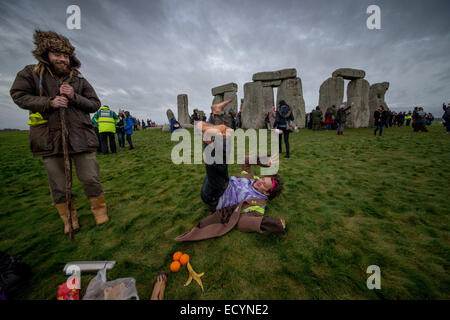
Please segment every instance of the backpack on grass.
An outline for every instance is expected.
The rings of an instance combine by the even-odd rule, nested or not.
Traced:
[[[0,297],[7,299],[13,299],[19,296],[24,290],[27,286],[30,278],[31,272],[30,268],[27,264],[20,262],[19,256],[9,255],[0,251]]]

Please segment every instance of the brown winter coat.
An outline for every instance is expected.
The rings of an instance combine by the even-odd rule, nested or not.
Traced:
[[[174,241],[196,241],[215,237],[219,237],[229,232],[236,226],[239,231],[244,232],[253,232],[264,233],[260,226],[265,215],[263,215],[256,211],[251,211],[244,213],[241,211],[252,206],[258,206],[265,207],[267,200],[256,198],[251,198],[241,202],[239,205],[225,208],[219,210],[204,219],[189,231],[175,238]],[[253,170],[250,164],[243,164],[241,169],[247,172],[247,174],[236,175],[236,177],[241,178],[254,179],[254,175]],[[269,218],[273,227],[272,232],[276,232],[279,233],[284,231],[280,221],[277,219]]]
[[[92,152],[96,151],[98,144],[98,140],[94,131],[90,118],[89,113],[95,113],[100,107],[100,102],[94,90],[87,80],[75,68],[71,77],[59,78],[55,75],[50,73],[47,62],[40,61],[40,66],[45,69],[42,75],[42,93],[41,97],[39,85],[40,77],[38,69],[35,65],[28,65],[18,73],[10,91],[10,95],[14,101],[20,108],[29,110],[32,112],[38,112],[49,122],[36,126],[30,128],[30,146],[33,156],[42,156],[59,155],[63,153],[62,148],[61,125],[58,109],[53,109],[50,105],[50,100],[59,94],[59,88],[65,81],[74,88],[74,99],[69,101],[66,111],[66,121],[69,134],[68,141],[69,153]]]

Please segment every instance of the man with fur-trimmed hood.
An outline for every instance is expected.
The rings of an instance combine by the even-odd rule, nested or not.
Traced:
[[[97,111],[101,105],[94,89],[78,70],[81,64],[74,54],[75,49],[66,37],[51,31],[46,32],[35,30],[34,37],[35,49],[32,53],[39,63],[35,65],[28,65],[18,73],[10,91],[11,97],[19,107],[30,111],[30,146],[33,156],[42,156],[47,175],[53,201],[64,224],[64,233],[69,233],[69,218],[66,213],[65,176],[60,114],[60,108],[65,108],[66,127],[68,131],[67,145],[71,161],[75,163],[76,173],[83,186],[85,195],[89,198],[96,223],[100,225],[109,221],[105,199],[99,176],[99,168],[96,158],[96,150],[98,146],[98,140],[93,128],[89,114]],[[72,201],[71,208],[73,230],[77,231],[79,226],[74,203]]]

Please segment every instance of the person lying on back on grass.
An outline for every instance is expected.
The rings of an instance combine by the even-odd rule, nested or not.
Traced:
[[[261,166],[269,167],[275,159],[268,160],[265,166],[261,158],[245,156],[241,174],[229,177],[228,166],[226,162],[226,153],[227,139],[224,139],[223,148],[223,159],[222,164],[215,163],[206,165],[206,175],[201,190],[201,197],[214,213],[201,221],[191,230],[175,238],[175,241],[196,241],[221,236],[228,232],[236,226],[241,232],[280,233],[285,231],[286,224],[284,219],[276,219],[264,215],[266,202],[280,195],[283,189],[283,182],[278,174],[260,178],[254,176],[252,167],[250,163],[256,163]],[[202,137],[207,130],[213,130],[225,137],[230,137],[232,130],[222,123],[227,123],[226,114],[223,114],[223,108],[232,100],[227,100],[211,107],[212,111],[211,123],[199,122],[195,126],[202,131]],[[215,142],[207,141],[207,145]]]

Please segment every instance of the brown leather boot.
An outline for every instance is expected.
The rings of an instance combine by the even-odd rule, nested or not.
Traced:
[[[89,199],[91,203],[91,209],[93,213],[97,225],[101,225],[109,221],[109,218],[107,214],[107,208],[105,200],[104,194],[101,194],[99,197],[95,198],[91,198]]]
[[[55,204],[55,206],[64,224],[64,234],[69,234],[70,230],[69,222],[69,218],[66,214],[66,203],[61,203],[63,204]],[[80,227],[78,221],[77,215],[75,207],[74,200],[72,199],[71,203],[72,223],[72,227],[74,232],[78,231]]]

